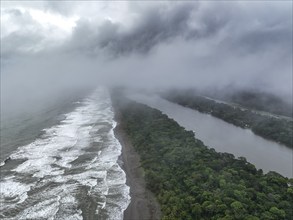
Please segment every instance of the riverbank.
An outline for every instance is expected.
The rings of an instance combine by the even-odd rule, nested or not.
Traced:
[[[126,179],[126,184],[130,187],[130,191],[131,201],[128,207],[124,212],[124,219],[127,220],[144,220],[142,219],[148,220],[150,219],[155,220],[160,219],[160,207],[156,200],[154,196],[150,191],[146,189],[146,184],[144,179],[143,170],[140,166],[140,157],[135,151],[127,136],[119,119],[119,115],[116,111],[115,116],[115,120],[117,121],[117,125],[114,131],[116,137],[122,145],[122,153],[120,158],[123,162],[122,169],[125,171],[127,180]]]
[[[255,165],[257,169],[261,169],[266,173],[270,171],[275,171],[291,179],[293,174],[292,166],[288,166],[288,164],[292,164],[292,156],[293,154],[292,149],[280,144],[266,140],[256,135],[251,130],[240,128],[208,114],[201,113],[198,111],[175,104],[159,97],[155,96],[136,95],[131,97],[132,99],[145,104],[151,107],[159,110],[168,115],[168,117],[173,119],[187,130],[195,131],[195,136],[206,144],[205,145],[215,149],[218,152],[226,152],[234,155],[237,157],[245,157],[247,161]]]
[[[243,157],[237,159],[230,153],[219,153],[203,144],[203,142],[196,138],[193,132],[186,129],[158,110],[129,100],[121,96],[121,101],[116,103],[121,114],[121,119],[123,127],[141,160],[141,165],[144,169],[146,182],[149,189],[156,194],[161,206],[163,219],[289,219],[292,215],[292,189],[291,185],[292,181],[275,172],[264,174],[262,170],[257,169]]]
[[[216,101],[204,97],[191,94],[179,93],[170,94],[164,95],[164,98],[170,101],[178,104],[198,111],[202,113],[211,114],[211,115],[236,126],[243,128],[249,128],[252,132],[261,137],[284,145],[289,148],[293,149],[292,137],[293,125],[291,120],[286,119],[273,116],[269,113],[265,114],[263,113],[261,114],[257,111],[239,106],[231,105],[227,103],[220,103]]]

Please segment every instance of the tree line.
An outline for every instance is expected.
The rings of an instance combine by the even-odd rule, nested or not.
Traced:
[[[273,220],[292,219],[293,213],[292,209],[293,199],[293,179],[289,179],[275,172],[264,174],[261,169],[257,170],[254,165],[248,162],[242,157],[237,159],[230,153],[219,153],[207,147],[199,140],[194,137],[194,132],[186,130],[177,123],[159,111],[138,103],[128,100],[116,92],[112,92],[113,105],[120,115],[121,124],[141,158],[141,165],[144,170],[147,186],[155,195],[161,206],[163,220],[182,219],[186,220],[197,219],[219,219],[223,220],[236,219],[256,220],[260,219]]]
[[[214,101],[201,96],[183,94],[179,93],[172,93],[170,94],[164,94],[164,98],[172,102],[174,102],[180,105],[194,109],[200,112],[210,114],[227,122],[243,128],[249,128],[256,134],[262,137],[285,145],[288,147],[293,148],[292,138],[293,134],[293,121],[277,118],[269,117],[271,116],[257,114],[250,110],[242,109],[239,107],[230,106],[230,105],[222,103],[218,103]]]

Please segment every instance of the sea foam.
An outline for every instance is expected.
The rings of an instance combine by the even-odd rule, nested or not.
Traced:
[[[9,176],[5,176],[1,182],[1,201],[3,214],[6,219],[82,219],[82,215],[99,217],[99,215],[107,216],[108,219],[123,219],[123,213],[130,201],[129,188],[126,184],[126,177],[124,172],[118,164],[118,158],[121,154],[121,145],[114,135],[113,129],[116,125],[109,95],[106,89],[99,88],[81,102],[79,106],[72,112],[65,114],[65,119],[55,126],[45,129],[43,135],[33,142],[27,145],[19,147],[14,153],[10,155],[11,160],[17,160],[22,161],[10,172]],[[81,205],[92,202],[96,209],[93,214]],[[94,143],[100,143],[96,148]],[[88,151],[89,147],[93,150]]]

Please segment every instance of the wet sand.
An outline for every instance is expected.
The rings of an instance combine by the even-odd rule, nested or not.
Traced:
[[[155,220],[160,219],[161,214],[160,211],[160,207],[154,196],[150,191],[146,189],[146,185],[143,174],[143,170],[140,166],[140,159],[139,155],[135,152],[134,148],[131,144],[129,139],[123,128],[116,112],[115,120],[117,121],[117,125],[114,131],[116,137],[120,142],[122,146],[122,154],[120,159],[123,161],[122,167],[126,174],[127,179],[126,182],[129,187],[130,185],[130,191],[131,201],[128,207],[124,212],[124,220]]]

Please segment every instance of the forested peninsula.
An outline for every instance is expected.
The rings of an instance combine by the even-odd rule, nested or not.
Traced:
[[[210,149],[199,140],[195,138],[193,131],[187,131],[177,123],[159,111],[142,104],[131,101],[122,96],[120,92],[114,91],[112,95],[113,106],[119,113],[122,126],[140,157],[143,170],[148,189],[154,193],[161,207],[163,220],[178,219],[186,220],[199,219],[244,219],[251,220],[264,219],[287,220],[292,219],[293,213],[292,209],[293,199],[293,179],[289,179],[274,172],[264,174],[262,170],[258,170],[243,157],[237,159],[230,153],[218,153],[214,149]]]
[[[258,114],[252,111],[247,109],[243,109],[223,103],[219,103],[213,100],[204,97],[191,94],[169,93],[162,96],[170,101],[189,108],[194,109],[200,112],[210,114],[227,122],[243,128],[249,128],[256,134],[262,137],[285,145],[290,148],[293,148],[292,138],[293,128],[293,121],[279,118],[275,118],[268,115],[264,115]]]

